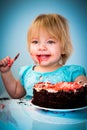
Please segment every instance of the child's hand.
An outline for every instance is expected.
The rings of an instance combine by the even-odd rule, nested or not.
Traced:
[[[9,71],[11,67],[14,62],[14,59],[11,59],[11,58],[7,56],[7,57],[1,60],[0,61],[0,71],[3,73]]]

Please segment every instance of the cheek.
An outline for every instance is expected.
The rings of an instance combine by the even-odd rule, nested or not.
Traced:
[[[30,55],[34,62],[37,63],[37,59],[35,55],[34,51],[30,51]]]
[[[35,55],[34,51],[30,51],[30,54],[33,59],[35,56]]]
[[[59,50],[58,50],[54,52],[56,55],[61,55],[61,51]]]
[[[37,59],[36,58],[36,48],[34,47],[30,47],[30,51],[29,51],[31,56],[35,63],[36,63]]]
[[[35,47],[31,45],[30,48],[30,54],[33,55],[35,54],[36,50],[36,48]]]
[[[51,48],[51,52],[52,52],[57,55],[60,55],[61,54],[61,50],[59,46],[54,46],[56,47]]]
[[[54,55],[56,59],[60,59],[61,55],[61,51],[60,48],[56,47],[55,49],[54,47],[53,54]]]

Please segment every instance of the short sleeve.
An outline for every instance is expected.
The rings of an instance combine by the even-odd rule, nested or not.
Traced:
[[[86,74],[85,70],[82,66],[74,65],[73,66],[72,65],[70,69],[72,73],[71,77],[72,81],[76,81],[74,80],[79,76],[83,75],[86,76]]]

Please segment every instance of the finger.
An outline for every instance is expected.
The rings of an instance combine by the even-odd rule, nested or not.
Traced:
[[[11,67],[14,62],[14,59],[10,59],[9,61],[8,59],[8,67]]]
[[[1,68],[3,65],[3,67],[7,65],[7,63],[8,63],[6,58],[2,60],[1,59],[0,64]]]

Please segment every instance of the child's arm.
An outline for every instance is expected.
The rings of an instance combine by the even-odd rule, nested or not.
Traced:
[[[6,89],[9,94],[12,98],[19,98],[23,97],[26,93],[23,87],[21,86],[20,81],[17,81],[13,76],[10,69],[11,69],[11,67],[14,61],[11,59],[9,58],[11,57],[7,57],[1,60],[0,61],[0,70],[2,79]]]
[[[87,83],[87,77],[86,77],[82,75],[82,76],[77,77],[75,80],[75,82],[78,82],[83,85],[83,84]]]

